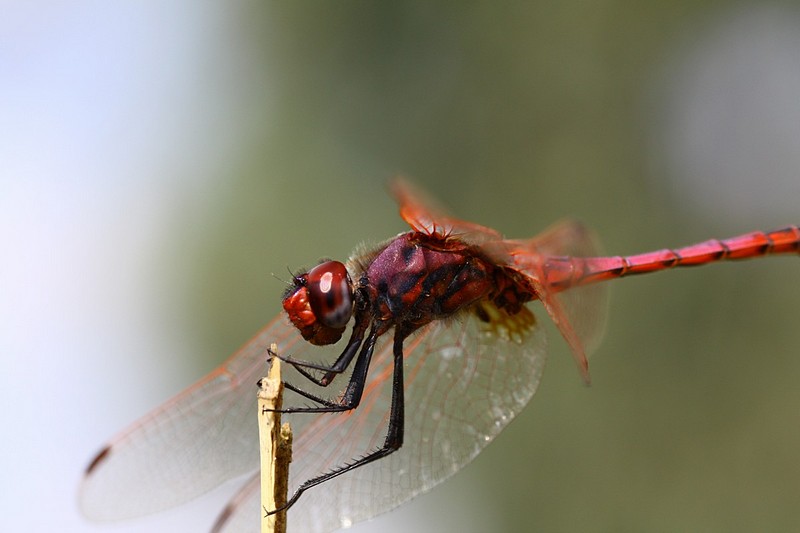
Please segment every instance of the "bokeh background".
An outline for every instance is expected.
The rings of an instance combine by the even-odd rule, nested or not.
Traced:
[[[0,22],[0,393],[1,513],[5,531],[203,531],[235,487],[227,486],[174,512],[105,528],[83,523],[74,503],[80,472],[104,439],[207,372],[277,313],[286,272],[325,256],[343,258],[360,242],[379,241],[404,229],[384,185],[396,172],[411,176],[461,216],[498,228],[510,236],[529,236],[565,215],[591,224],[609,254],[633,253],[800,222],[800,9],[795,2],[671,1],[527,2],[523,3],[213,2],[4,2]],[[551,358],[538,394],[516,421],[467,469],[430,493],[353,531],[738,531],[796,529],[800,500],[798,315],[800,311],[800,262],[790,257],[672,272],[613,283],[606,339],[592,360],[593,387],[582,386],[563,341],[551,334]]]

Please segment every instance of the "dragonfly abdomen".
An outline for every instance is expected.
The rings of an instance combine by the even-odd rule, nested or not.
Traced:
[[[666,249],[630,256],[596,257],[583,258],[577,257],[557,257],[547,258],[545,269],[548,283],[555,288],[561,290],[571,287],[633,275],[642,274],[679,267],[698,266],[722,260],[740,260],[775,254],[800,253],[800,226],[790,226],[782,229],[768,232],[754,232],[726,239],[713,239],[685,247],[674,249]]]

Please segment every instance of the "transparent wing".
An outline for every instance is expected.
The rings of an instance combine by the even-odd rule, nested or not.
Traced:
[[[478,246],[481,251],[495,262],[508,267],[517,273],[516,279],[538,298],[570,347],[585,381],[590,382],[587,356],[598,344],[604,331],[607,308],[607,290],[603,284],[572,288],[561,293],[562,289],[550,286],[548,271],[552,264],[563,264],[565,258],[593,256],[598,255],[594,237],[586,227],[574,220],[566,220],[552,226],[536,237],[526,240],[502,240],[488,241]],[[560,261],[550,261],[556,258]]]
[[[493,229],[474,223],[457,219],[446,214],[445,210],[441,207],[423,191],[401,177],[395,177],[390,184],[390,191],[399,205],[401,217],[415,230],[424,234],[441,238],[453,236],[470,244],[477,244],[491,240],[501,239],[502,235]]]
[[[554,296],[560,303],[560,307],[581,340],[587,355],[591,355],[601,341],[605,330],[608,302],[608,285],[601,283],[569,289]],[[575,220],[565,219],[553,225],[540,234],[526,242],[529,249],[543,256],[593,257],[602,255],[598,240],[592,231],[583,224]]]
[[[434,323],[406,341],[406,434],[404,447],[386,459],[358,469],[308,491],[290,511],[291,526],[301,531],[331,531],[384,512],[441,482],[473,459],[528,402],[538,385],[545,358],[544,336],[527,311],[511,317],[485,304],[492,320],[486,324],[470,313],[455,321]],[[266,346],[278,341],[280,353],[331,361],[339,348],[313,348],[302,340],[292,327],[280,319],[270,324],[216,371],[154,411],[115,438],[95,462],[81,485],[80,500],[84,515],[95,520],[121,519],[152,513],[181,504],[236,476],[257,471],[259,461],[256,419],[256,382],[266,371]],[[391,340],[387,337],[379,341],[361,407],[348,414],[317,415],[300,413],[285,417],[293,426],[294,444],[291,472],[292,487],[380,446],[387,428],[391,370]],[[252,482],[231,503],[225,531],[255,531],[259,524],[258,482]],[[304,405],[307,401],[287,395],[284,405]],[[347,376],[341,376],[337,385],[343,388]],[[303,378],[286,376],[298,385]]]
[[[545,359],[545,342],[543,330],[537,328],[532,314],[526,310],[512,317],[484,302],[484,309],[491,318],[489,323],[482,322],[472,313],[449,323],[436,322],[408,339],[405,346],[406,408],[405,440],[402,448],[388,457],[347,473],[310,490],[289,510],[289,529],[307,532],[334,531],[389,510],[444,481],[472,460],[510,421],[528,402],[538,386]],[[283,418],[292,424],[294,436],[293,459],[290,471],[292,488],[312,477],[348,462],[381,445],[387,431],[392,363],[390,339],[384,339],[377,348],[362,404],[351,414],[317,415],[298,413]],[[260,507],[257,483],[250,483],[235,498],[223,532],[257,532]]]
[[[176,506],[204,493],[227,480],[251,471],[259,465],[257,425],[255,421],[257,380],[266,374],[267,348],[271,342],[279,342],[286,351],[299,342],[305,344],[298,332],[282,316],[264,328],[239,351],[215,371],[141,419],[113,439],[91,464],[80,487],[79,502],[84,515],[93,520],[113,520],[140,516]]]

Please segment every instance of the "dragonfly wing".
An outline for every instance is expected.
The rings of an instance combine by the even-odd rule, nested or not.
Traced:
[[[216,523],[210,533],[260,533],[260,518],[263,513],[260,501],[260,487],[261,481],[260,472],[256,471],[239,490],[219,516]]]
[[[403,178],[397,177],[390,182],[390,191],[399,205],[401,217],[416,231],[428,235],[440,238],[457,237],[467,243],[474,244],[502,238],[501,234],[495,230],[481,225],[457,219],[446,214],[445,210],[425,193]]]
[[[289,511],[288,521],[292,530],[316,533],[334,531],[392,509],[450,477],[473,459],[529,401],[537,388],[545,360],[544,331],[536,326],[533,316],[527,309],[512,318],[490,304],[482,303],[490,322],[482,322],[471,312],[449,323],[435,322],[406,340],[405,351],[405,435],[403,448],[387,457],[339,476],[305,493]],[[351,413],[325,415],[297,413],[283,417],[292,425],[294,439],[290,478],[291,491],[304,481],[349,462],[382,445],[387,430],[392,369],[391,340],[387,334],[377,345],[361,405]],[[257,531],[259,510],[258,491],[244,488],[237,500],[235,512],[229,515],[223,531]],[[287,395],[284,405],[291,405],[292,399]]]
[[[550,301],[557,301],[563,315],[567,320],[582,343],[587,355],[591,354],[598,346],[604,334],[608,309],[608,284],[600,283],[573,288],[550,296]],[[575,220],[565,219],[553,225],[526,243],[529,249],[544,256],[591,257],[603,255],[597,239],[593,232],[583,224]]]
[[[594,237],[586,227],[574,220],[566,220],[552,226],[536,237],[528,240],[491,241],[480,245],[481,250],[493,260],[510,268],[518,273],[518,281],[526,285],[542,302],[547,312],[569,345],[585,381],[589,382],[587,355],[598,345],[604,331],[607,311],[607,290],[603,284],[573,288],[560,292],[546,284],[549,258],[576,257],[589,257],[598,255]]]
[[[530,246],[535,248],[539,254],[554,256],[577,256],[584,257],[598,255],[597,239],[588,227],[579,221],[571,219],[563,219],[553,224],[533,238],[526,241]]]
[[[88,518],[96,520],[114,520],[145,515],[176,506],[204,493],[225,481],[258,468],[259,461],[256,416],[257,380],[266,374],[267,346],[277,341],[285,351],[297,343],[306,344],[295,329],[281,316],[263,329],[238,352],[212,373],[144,417],[113,439],[91,464],[81,485],[79,499],[82,511]]]
[[[555,292],[550,291],[548,286],[539,281],[539,276],[531,277],[531,282],[545,309],[555,324],[570,347],[582,377],[587,384],[591,382],[586,351],[583,342],[580,337],[569,318],[564,307]],[[527,271],[534,271],[534,268],[529,266]]]

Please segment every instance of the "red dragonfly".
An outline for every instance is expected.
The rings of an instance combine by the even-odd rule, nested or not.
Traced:
[[[538,299],[569,345],[585,382],[589,381],[587,354],[598,342],[603,330],[604,285],[595,282],[672,268],[800,251],[800,230],[797,226],[626,257],[597,257],[590,233],[577,222],[565,221],[529,240],[509,240],[493,229],[444,215],[419,191],[399,178],[391,187],[402,217],[412,229],[374,248],[358,249],[346,265],[329,260],[295,277],[282,302],[288,316],[275,319],[216,370],[115,437],[89,464],[79,498],[84,515],[95,520],[130,518],[177,506],[236,476],[250,476],[219,517],[213,531],[257,531],[260,516],[256,411],[256,382],[265,372],[269,345],[274,341],[293,376],[284,375],[292,398],[285,398],[294,432],[291,480],[294,492],[288,522],[299,531],[317,532],[337,530],[391,509],[445,480],[471,461],[529,401],[538,387],[546,354],[544,334],[528,306]],[[339,396],[325,396],[325,388],[352,365],[349,378]],[[321,417],[298,411],[342,413]],[[339,341],[350,323],[350,339]]]

